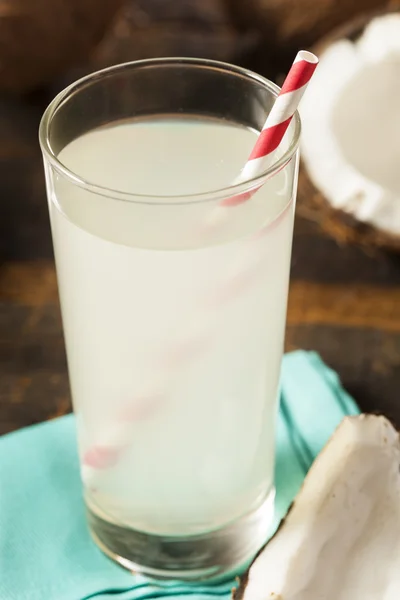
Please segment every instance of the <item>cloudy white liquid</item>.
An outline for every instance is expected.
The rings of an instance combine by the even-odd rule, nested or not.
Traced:
[[[267,182],[249,203],[230,210],[218,225],[210,227],[210,215],[217,205],[209,200],[190,202],[184,195],[219,189],[229,184],[237,175],[255,141],[255,132],[210,120],[169,119],[116,125],[86,134],[63,149],[59,158],[69,169],[96,185],[138,195],[116,199],[106,190],[99,196],[56,176],[50,209],[73,401],[77,415],[79,446],[82,457],[92,446],[119,442],[124,448],[114,466],[91,471],[86,483],[87,502],[105,519],[143,531],[164,534],[188,534],[216,529],[260,505],[273,486],[274,428],[279,372],[283,343],[293,219],[292,206],[274,223],[290,201],[291,187],[285,170]],[[165,196],[184,196],[171,202]]]

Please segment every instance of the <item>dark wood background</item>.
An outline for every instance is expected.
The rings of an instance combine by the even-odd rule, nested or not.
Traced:
[[[48,99],[42,95],[19,100],[0,99],[0,188],[1,200],[0,223],[0,434],[64,414],[71,410],[63,342],[40,151],[37,140],[39,118]],[[302,348],[317,350],[326,362],[338,371],[344,385],[365,411],[380,411],[400,424],[400,258],[386,254],[369,254],[355,247],[341,247],[322,233],[305,207],[299,204],[295,232],[286,342],[287,349]]]

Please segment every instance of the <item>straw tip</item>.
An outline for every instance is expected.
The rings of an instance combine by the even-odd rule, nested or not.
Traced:
[[[305,61],[312,64],[318,64],[319,60],[317,56],[309,51],[302,50],[300,51],[299,51],[296,57],[295,62],[300,61]]]

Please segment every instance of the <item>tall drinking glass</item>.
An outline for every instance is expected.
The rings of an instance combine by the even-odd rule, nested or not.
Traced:
[[[275,421],[284,336],[298,159],[299,119],[296,114],[282,143],[261,177],[235,185],[279,89],[261,76],[234,66],[206,60],[171,58],[123,64],[87,76],[60,93],[45,111],[40,130],[72,397],[76,419],[82,481],[91,535],[103,551],[125,566],[157,577],[206,578],[234,569],[253,556],[267,536],[273,512]]]

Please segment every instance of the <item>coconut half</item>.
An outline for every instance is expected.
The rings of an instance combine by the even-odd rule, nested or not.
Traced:
[[[375,17],[364,26],[328,43],[320,53],[320,63],[300,106],[303,127],[301,143],[303,166],[308,177],[312,184],[333,210],[348,214],[357,222],[366,224],[382,234],[400,240],[400,13],[391,13]]]
[[[306,478],[303,487],[279,530],[254,561],[234,595],[236,600],[400,600],[400,443],[399,434],[384,416],[363,415],[355,417],[346,417],[315,461]]]

